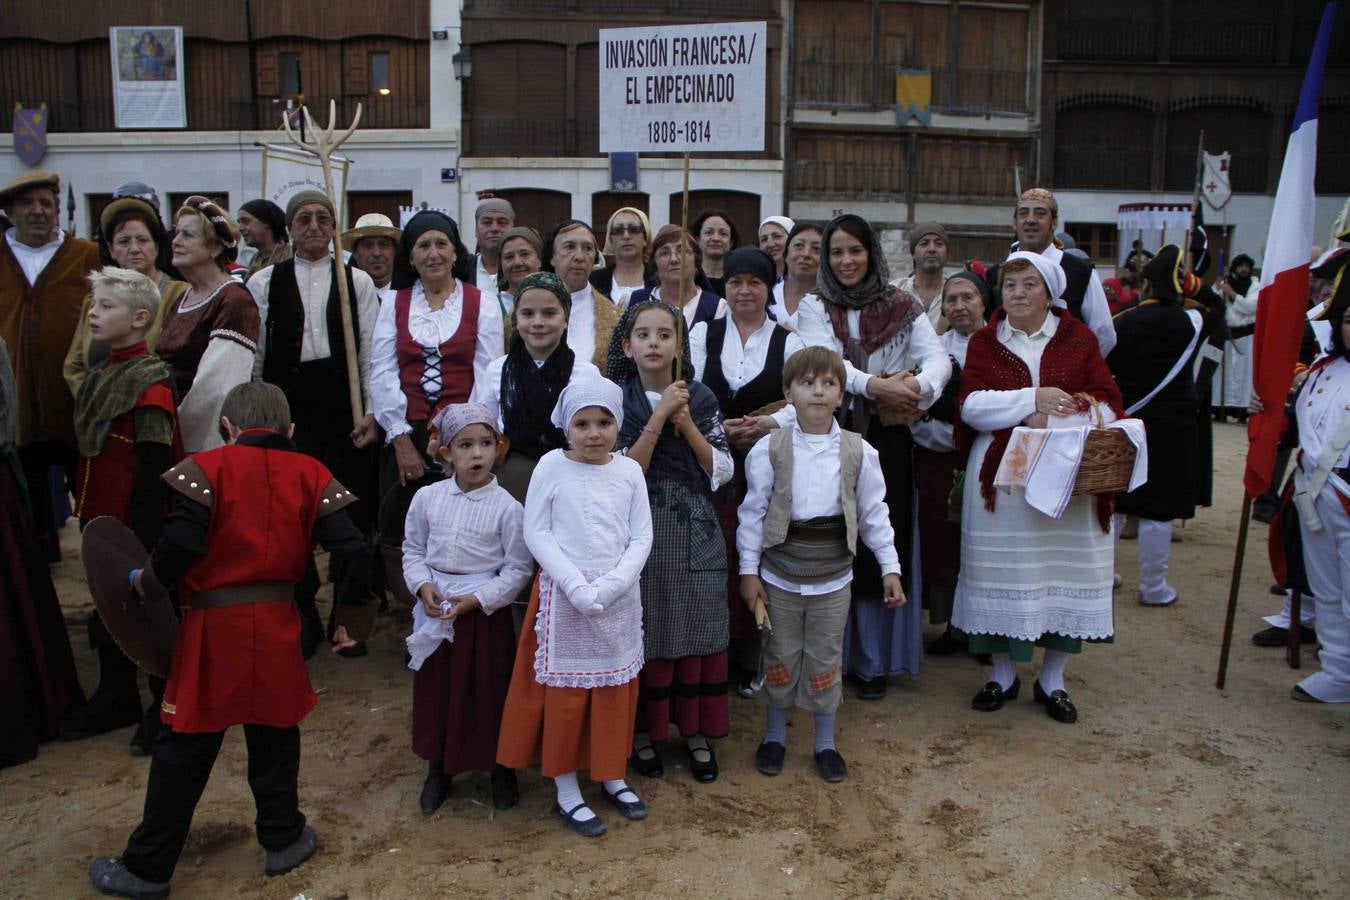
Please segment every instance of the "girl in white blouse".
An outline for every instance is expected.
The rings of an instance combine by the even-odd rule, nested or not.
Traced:
[[[491,471],[498,440],[495,417],[483,404],[448,405],[431,421],[439,442],[438,452],[450,476],[415,493],[406,517],[402,570],[409,591],[421,601],[414,608],[414,633],[406,640],[414,675],[412,739],[414,752],[430,764],[420,799],[421,812],[430,816],[449,795],[451,777],[463,771],[492,771],[492,799],[497,810],[513,807],[518,799],[515,772],[495,764],[498,734],[514,653],[514,630],[510,613],[504,609],[529,581],[534,565],[523,537],[523,507],[496,483]]]
[[[576,773],[583,768],[603,784],[604,798],[628,819],[644,819],[648,809],[624,780],[633,734],[638,692],[638,675],[644,660],[639,578],[652,547],[652,522],[643,468],[634,460],[612,454],[623,418],[622,391],[605,378],[570,381],[560,397],[552,421],[565,431],[570,449],[547,452],[534,471],[525,508],[525,541],[540,567],[522,629],[499,741],[498,762],[513,769],[539,764],[543,775],[555,779],[558,815],[578,834],[598,837],[607,827],[582,798]]]

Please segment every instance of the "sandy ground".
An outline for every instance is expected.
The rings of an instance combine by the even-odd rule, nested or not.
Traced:
[[[522,803],[511,812],[493,813],[486,784],[461,777],[451,800],[429,820],[416,809],[424,768],[409,750],[410,674],[402,665],[401,626],[383,618],[368,657],[348,662],[323,651],[310,666],[321,704],[305,722],[300,798],[324,845],[307,866],[275,880],[262,876],[262,852],[253,839],[242,733],[230,732],[172,886],[178,897],[638,896],[882,896],[965,897],[998,893],[1055,897],[1345,897],[1350,810],[1350,709],[1293,703],[1288,691],[1297,678],[1276,650],[1256,649],[1248,640],[1274,606],[1261,527],[1247,557],[1228,689],[1215,691],[1214,680],[1240,500],[1241,428],[1216,425],[1216,464],[1225,475],[1216,507],[1201,511],[1173,550],[1173,578],[1182,600],[1172,609],[1145,609],[1134,603],[1138,545],[1123,543],[1115,645],[1091,647],[1067,669],[1068,687],[1081,712],[1076,726],[1054,723],[1027,695],[995,715],[972,712],[968,702],[986,675],[970,658],[932,658],[920,681],[898,680],[881,703],[848,699],[840,714],[839,744],[851,767],[848,781],[830,787],[817,778],[811,761],[809,718],[796,716],[784,775],[765,779],[751,765],[763,716],[755,703],[733,698],[733,735],[717,745],[723,775],[711,786],[695,784],[683,767],[683,748],[669,748],[664,780],[637,782],[652,811],[646,822],[630,823],[610,812],[610,833],[596,841],[573,836],[552,816],[552,783],[522,772]],[[0,772],[0,895],[61,898],[90,894],[84,870],[91,855],[119,853],[141,810],[148,763],[127,754],[130,729],[85,742],[46,744],[35,762]],[[83,615],[89,607],[71,534],[57,575],[85,685],[94,684],[93,660],[84,641]],[[603,815],[597,786],[585,787]]]

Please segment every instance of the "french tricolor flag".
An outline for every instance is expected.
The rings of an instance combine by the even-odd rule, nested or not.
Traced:
[[[1305,76],[1285,156],[1270,223],[1262,269],[1254,340],[1253,388],[1266,410],[1252,417],[1248,426],[1250,443],[1244,480],[1247,495],[1257,497],[1268,489],[1283,421],[1284,402],[1291,385],[1299,347],[1305,326],[1315,214],[1315,176],[1320,92],[1337,3],[1326,4]]]

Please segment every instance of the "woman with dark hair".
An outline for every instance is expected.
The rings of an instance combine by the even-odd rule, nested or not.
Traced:
[[[970,703],[976,711],[993,712],[1018,696],[1020,685],[1014,662],[1030,662],[1036,646],[1046,650],[1033,695],[1050,717],[1065,724],[1077,721],[1077,711],[1065,688],[1064,672],[1069,656],[1080,652],[1083,641],[1110,642],[1113,634],[1111,518],[1114,494],[1073,496],[1056,519],[1029,504],[1025,487],[995,488],[994,478],[1017,425],[1041,429],[1089,424],[1090,405],[1078,395],[1086,394],[1101,406],[1108,421],[1121,415],[1121,396],[1091,329],[1066,310],[1052,306],[1067,286],[1063,269],[1040,253],[1017,251],[999,267],[1002,305],[970,340],[958,401],[957,448],[967,456],[961,519],[961,567],[951,620],[958,637],[965,637],[972,652],[992,654],[992,676]]]
[[[571,294],[572,304],[569,320],[568,343],[579,359],[587,359],[603,370],[613,332],[623,310],[589,282],[590,277],[602,259],[595,234],[587,223],[573,218],[556,224],[546,235],[544,243],[544,269],[560,276]]]
[[[394,299],[381,305],[372,338],[369,392],[377,422],[386,434],[386,449],[380,469],[380,495],[383,499],[395,485],[406,487],[426,479],[439,480],[439,468],[426,453],[429,421],[437,410],[448,404],[467,402],[475,384],[502,348],[503,326],[496,302],[484,302],[475,283],[474,261],[463,246],[456,222],[435,210],[426,210],[414,215],[404,228],[397,248],[391,280]]]
[[[834,218],[824,229],[821,240],[828,258],[819,271],[817,292],[803,299],[798,309],[798,331],[807,346],[824,346],[841,354],[845,361],[850,429],[861,433],[879,453],[887,489],[886,498],[902,564],[906,597],[923,596],[913,522],[915,500],[912,438],[908,423],[920,418],[940,396],[951,375],[951,364],[918,297],[889,284],[889,268],[872,227],[859,216],[848,214]],[[860,699],[878,699],[885,695],[887,675],[905,672],[917,677],[922,661],[921,608],[917,602],[892,609],[884,604],[881,568],[865,547],[859,547],[854,567],[853,598],[845,639],[845,668],[861,680]]]
[[[788,235],[784,251],[784,270],[782,278],[773,286],[770,309],[771,313],[778,323],[790,331],[796,331],[799,307],[802,299],[816,290],[818,276],[822,258],[822,226],[817,223],[804,221],[795,223]]]
[[[1142,269],[1142,296],[1147,299],[1114,317],[1117,342],[1106,360],[1122,392],[1125,414],[1145,421],[1149,463],[1148,480],[1132,492],[1117,495],[1117,514],[1137,517],[1140,566],[1137,601],[1146,606],[1167,606],[1177,600],[1177,591],[1166,581],[1174,520],[1195,517],[1196,484],[1201,470],[1193,360],[1209,332],[1208,321],[1198,310],[1185,309],[1185,279],[1199,280],[1183,271],[1180,247],[1171,244],[1162,248]]]
[[[190,286],[167,310],[154,352],[168,363],[173,373],[184,452],[192,453],[221,446],[220,409],[226,395],[233,387],[251,380],[261,327],[259,308],[245,286],[230,278],[229,267],[236,257],[241,234],[227,211],[206,196],[194,195],[186,199],[174,218],[176,232],[172,241],[173,263]]]
[[[626,307],[633,292],[655,283],[656,274],[651,262],[653,234],[647,215],[641,210],[634,207],[622,207],[611,215],[606,225],[603,254],[611,263],[593,272],[590,281],[595,288],[609,297],[620,308]]]
[[[652,301],[665,302],[682,309],[687,328],[726,316],[727,303],[720,295],[698,287],[695,277],[702,259],[700,250],[691,236],[677,225],[669,224],[661,228],[652,244],[652,255],[659,283],[655,287],[639,289],[630,296],[629,305]],[[686,296],[679,302],[674,302],[680,291],[682,279]]]
[[[691,225],[691,231],[697,242],[701,257],[700,271],[706,276],[711,291],[720,297],[725,293],[725,279],[723,268],[725,256],[740,245],[738,232],[730,215],[722,210],[710,209],[700,214]]]
[[[103,264],[133,270],[148,277],[159,288],[162,304],[146,335],[146,344],[153,352],[167,310],[189,287],[172,268],[172,254],[168,237],[158,211],[158,197],[145,185],[134,182],[117,187],[113,200],[105,207],[100,217],[98,240]],[[107,348],[94,343],[88,327],[88,315],[92,294],[86,300],[63,366],[63,375],[73,394],[78,394],[91,366],[107,356]]]
[[[520,279],[512,317],[515,325],[507,354],[490,362],[483,378],[476,380],[470,402],[480,402],[494,414],[500,434],[508,440],[509,451],[495,471],[499,484],[518,501],[525,502],[530,477],[540,458],[553,449],[566,449],[565,435],[550,420],[562,390],[574,379],[602,377],[600,372],[590,360],[579,358],[567,343],[571,296],[562,280],[552,272],[537,272]]]

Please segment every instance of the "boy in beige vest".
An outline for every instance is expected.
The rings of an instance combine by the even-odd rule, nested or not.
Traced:
[[[783,366],[784,395],[795,412],[795,422],[759,440],[746,459],[747,494],[739,509],[737,537],[742,597],[752,611],[764,605],[772,629],[764,653],[764,683],[759,692],[767,704],[767,727],[756,755],[756,767],[767,776],[781,773],[784,761],[788,709],[795,705],[814,713],[815,759],[820,776],[829,783],[843,781],[848,769],[834,742],[835,713],[842,699],[841,676],[844,631],[850,603],[853,559],[859,536],[881,564],[886,604],[895,608],[906,602],[877,452],[856,433],[841,430],[833,416],[843,401],[845,373],[841,356],[827,348],[813,347],[796,352]]]

